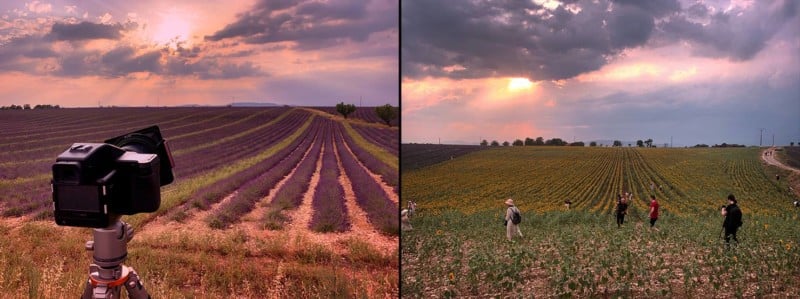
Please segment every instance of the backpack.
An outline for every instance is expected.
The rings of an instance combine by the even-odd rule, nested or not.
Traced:
[[[520,223],[521,223],[521,215],[518,209],[514,208],[512,210],[513,214],[512,215],[512,223],[516,225]]]
[[[735,227],[741,227],[743,223],[742,219],[742,215],[741,210],[737,207],[739,206],[733,206],[730,212],[729,212],[732,219],[731,220],[731,224]]]

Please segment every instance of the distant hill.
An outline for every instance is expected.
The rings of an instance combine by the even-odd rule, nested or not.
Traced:
[[[268,107],[283,106],[278,104],[273,103],[269,103],[251,102],[236,102],[231,104],[232,107]]]

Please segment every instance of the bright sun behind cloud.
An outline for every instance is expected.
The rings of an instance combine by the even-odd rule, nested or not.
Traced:
[[[516,78],[511,78],[509,81],[508,86],[508,90],[511,91],[516,91],[530,89],[532,88],[533,84],[529,79],[525,78],[518,77]]]
[[[167,45],[173,48],[177,48],[178,43],[183,43],[187,45],[191,43],[190,37],[191,37],[192,24],[190,21],[190,16],[184,11],[173,8],[161,14],[161,21],[155,26],[151,36],[152,40],[160,45]]]

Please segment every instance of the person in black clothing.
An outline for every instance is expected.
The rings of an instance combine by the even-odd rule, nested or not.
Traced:
[[[729,204],[721,209],[721,213],[725,218],[723,223],[723,227],[725,231],[725,236],[726,248],[730,247],[730,243],[731,237],[735,243],[739,243],[736,234],[738,229],[742,224],[742,213],[737,204],[737,200],[732,193],[728,197]]]
[[[624,218],[627,212],[628,204],[626,198],[618,194],[618,199],[616,209],[616,221],[618,225],[618,229],[624,222]]]

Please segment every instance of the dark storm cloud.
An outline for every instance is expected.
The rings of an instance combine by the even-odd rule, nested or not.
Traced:
[[[696,55],[715,57],[724,57],[734,60],[750,60],[765,47],[766,43],[789,22],[797,26],[797,1],[786,0],[770,3],[773,5],[753,5],[750,10],[742,11],[735,10],[719,12],[708,16],[708,23],[706,24],[690,19],[683,15],[674,16],[659,26],[662,33],[660,37],[669,40],[684,40],[692,43]],[[687,14],[692,17],[701,17],[709,11],[708,7],[699,3],[690,7]]]
[[[708,7],[701,3],[696,3],[692,5],[686,10],[687,16],[695,18],[705,18],[709,16],[710,11],[709,11]]]
[[[119,23],[113,24],[101,24],[84,21],[76,24],[62,23],[57,23],[53,24],[49,37],[50,37],[56,40],[67,40],[74,41],[81,40],[104,39],[118,39],[122,36],[122,32],[126,27]]]
[[[608,23],[612,48],[618,49],[623,48],[640,46],[647,42],[655,25],[653,16],[637,8],[623,6],[615,10],[609,23]]]
[[[103,56],[103,61],[105,70],[107,76],[118,77],[137,72],[148,72],[157,74],[161,72],[160,60],[163,54],[159,51],[152,51],[139,55],[133,55],[133,51],[129,53],[132,54],[118,59],[108,59],[108,53]]]
[[[711,10],[701,3],[696,3],[683,10],[677,0],[641,1],[625,0],[569,1],[553,10],[548,10],[530,1],[497,1],[483,0],[464,2],[454,5],[445,1],[420,1],[401,2],[402,18],[401,50],[403,77],[420,78],[428,76],[460,79],[499,76],[523,76],[536,80],[551,80],[566,79],[599,69],[626,49],[644,46],[669,46],[683,40],[692,42],[697,55],[730,58],[736,60],[748,60],[764,48],[766,42],[787,23],[796,19],[797,2],[788,0],[769,4],[755,3],[739,17],[737,10],[711,14]],[[697,18],[711,22],[704,27]]]
[[[647,12],[651,15],[657,17],[661,17],[672,13],[680,10],[680,5],[677,0],[649,0],[645,1],[639,0],[612,0],[616,4],[621,4],[627,6],[634,6]]]
[[[537,80],[564,79],[598,69],[607,63],[609,59],[625,48],[640,46],[647,42],[654,27],[654,18],[672,12],[678,6],[672,1],[661,1],[650,4],[597,1],[582,1],[576,4],[582,9],[576,14],[563,5],[551,11],[528,1],[476,1],[454,5],[439,1],[402,1],[402,55],[404,77],[443,76],[457,78],[476,78],[492,76],[525,76]],[[445,69],[454,66],[461,66],[465,70]]]
[[[322,2],[300,0],[292,2],[262,0],[250,11],[239,15],[237,20],[211,35],[204,38],[210,41],[217,41],[233,38],[239,38],[248,44],[265,44],[289,41],[297,42],[297,48],[301,50],[309,50],[335,46],[347,40],[358,41],[365,41],[370,34],[391,29],[397,27],[397,14],[393,6],[397,4],[392,1],[375,1],[341,0]],[[376,11],[366,12],[369,4],[377,4],[372,6]]]
[[[250,62],[246,62],[241,64],[220,62],[219,58],[206,57],[194,62],[189,60],[179,58],[171,57],[164,66],[164,73],[168,75],[177,76],[193,76],[203,80],[214,79],[234,79],[246,77],[263,76],[269,76],[261,70],[258,66]]]
[[[7,61],[18,57],[35,58],[42,58],[53,57],[57,55],[52,49],[48,43],[37,37],[33,36],[24,36],[17,38],[11,39],[8,43],[0,45],[0,61]]]
[[[74,77],[97,76],[112,78],[123,77],[133,73],[146,72],[159,75],[185,77],[193,77],[205,80],[212,79],[232,79],[267,75],[251,62],[239,63],[225,61],[234,56],[218,55],[208,55],[199,47],[168,49],[157,49],[146,51],[125,45],[104,51],[90,50],[77,46],[69,51],[55,52],[48,36],[27,36],[11,40],[0,48],[0,71],[19,71],[32,74],[48,74],[63,77]],[[53,59],[45,62],[45,58]],[[240,56],[248,53],[240,53]]]

